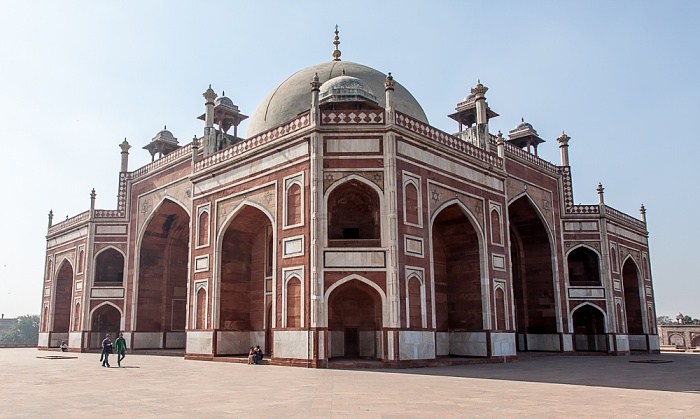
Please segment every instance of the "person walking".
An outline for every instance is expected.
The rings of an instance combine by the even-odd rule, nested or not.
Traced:
[[[111,354],[113,349],[113,345],[108,334],[102,342],[102,357],[101,355],[102,362],[102,366],[105,367],[110,367],[109,361],[108,360],[109,354]]]
[[[121,367],[121,361],[125,358],[126,346],[126,342],[123,336],[123,333],[120,333],[119,337],[115,340],[114,345],[114,347],[118,356],[117,361],[118,359],[118,367]]]

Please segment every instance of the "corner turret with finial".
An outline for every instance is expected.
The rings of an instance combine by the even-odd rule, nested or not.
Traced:
[[[340,61],[341,52],[338,47],[340,43],[339,38],[338,24],[335,27],[335,35],[333,44],[335,45],[335,49],[333,52],[333,61]]]

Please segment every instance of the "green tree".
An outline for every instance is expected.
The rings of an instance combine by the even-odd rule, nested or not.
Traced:
[[[656,323],[659,325],[667,325],[676,323],[675,320],[668,316],[662,315],[664,316],[658,316],[656,320]]]
[[[38,343],[39,317],[38,315],[26,315],[18,317],[16,323],[0,333],[0,344],[32,344],[36,345]]]
[[[690,316],[686,315],[683,318],[683,323],[686,324],[696,324],[694,325],[700,324],[700,319],[695,319]]]

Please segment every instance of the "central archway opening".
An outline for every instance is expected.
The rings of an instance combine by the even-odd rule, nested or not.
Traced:
[[[605,319],[603,313],[598,309],[590,305],[586,304],[576,309],[572,315],[574,338],[574,347],[575,351],[599,351],[603,352],[607,351],[607,341],[605,333]]]
[[[510,224],[511,246],[510,250],[513,273],[513,287],[515,303],[516,328],[518,339],[518,350],[523,351],[531,350],[552,351],[561,351],[560,339],[557,333],[557,323],[552,258],[549,235],[543,221],[529,199],[524,196],[511,203],[508,208]]]
[[[53,316],[53,328],[50,342],[50,346],[57,347],[63,342],[68,342],[68,336],[71,322],[72,302],[72,293],[74,277],[74,273],[72,265],[67,260],[62,263],[56,276],[54,309]]]
[[[624,300],[626,316],[627,332],[630,335],[640,335],[644,334],[643,320],[639,279],[639,271],[636,265],[630,257],[624,263],[622,271],[623,286],[624,292]]]
[[[271,298],[274,254],[274,245],[271,221],[267,215],[255,207],[245,205],[231,221],[224,233],[221,250],[221,280],[217,355],[247,355],[250,346],[261,346],[269,355],[271,348],[265,343],[272,338],[266,331],[272,327],[272,317],[266,323],[266,294]]]
[[[436,318],[436,327],[438,346],[437,356],[487,356],[486,347],[476,349],[468,343],[474,338],[473,332],[483,332],[483,312],[481,284],[480,246],[476,230],[459,205],[453,204],[441,210],[433,222],[432,231]]]
[[[112,342],[119,336],[121,315],[118,309],[110,304],[104,304],[94,310],[93,314],[92,312],[90,348],[100,348],[102,341],[108,333]]]
[[[376,290],[359,280],[353,279],[341,285],[330,294],[328,302],[329,358],[362,359],[382,359],[382,308],[381,299]]]
[[[189,249],[189,233],[190,217],[182,207],[174,202],[166,199],[161,205],[148,223],[143,236],[140,248],[137,311],[134,345],[138,348],[185,348],[186,303]]]

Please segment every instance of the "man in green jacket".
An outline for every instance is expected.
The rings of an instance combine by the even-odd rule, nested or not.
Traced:
[[[118,366],[121,367],[121,360],[123,360],[125,356],[126,348],[126,342],[123,336],[123,333],[120,333],[119,337],[115,340],[114,345],[114,347],[117,353],[118,357]]]

